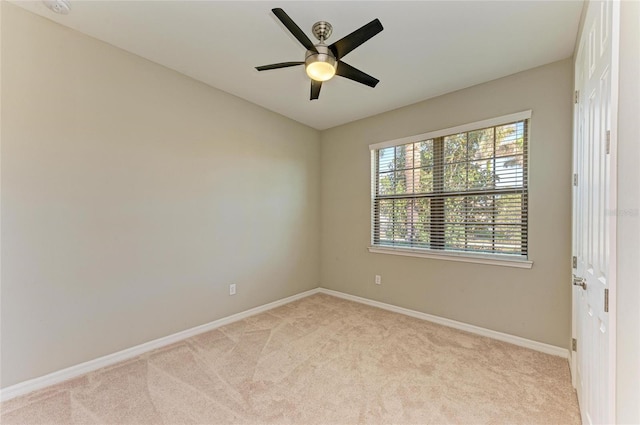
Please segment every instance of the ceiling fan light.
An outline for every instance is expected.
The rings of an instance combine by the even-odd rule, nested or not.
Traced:
[[[306,72],[309,77],[314,80],[319,81],[326,81],[332,78],[335,74],[335,67],[331,64],[327,62],[322,62],[318,61],[309,63],[306,67]]]
[[[312,79],[318,81],[326,81],[330,79],[335,75],[337,62],[335,58],[331,55],[326,47],[321,45],[317,45],[318,53],[309,51],[305,60],[305,69],[308,76]]]

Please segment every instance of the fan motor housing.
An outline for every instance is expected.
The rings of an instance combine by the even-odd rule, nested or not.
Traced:
[[[309,50],[306,51],[305,60],[305,66],[307,66],[311,63],[316,62],[326,62],[330,64],[335,68],[336,66],[336,58],[328,47],[328,46],[321,44],[315,45],[317,53],[313,51]]]

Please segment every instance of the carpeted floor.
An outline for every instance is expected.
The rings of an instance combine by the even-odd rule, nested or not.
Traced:
[[[580,418],[566,360],[427,322],[322,294],[317,294],[108,368],[102,369],[74,380],[2,403],[1,422],[5,424],[357,424],[580,424]]]

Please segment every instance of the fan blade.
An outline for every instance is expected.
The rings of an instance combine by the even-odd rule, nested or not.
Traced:
[[[295,66],[304,64],[304,62],[286,62],[282,63],[278,63],[269,65],[259,66],[255,68],[259,71],[261,71],[270,70],[282,68]]]
[[[345,56],[350,52],[383,30],[383,27],[381,23],[378,19],[374,19],[374,20],[365,25],[339,40],[329,46],[329,48],[338,60]]]
[[[343,77],[371,87],[375,87],[379,81],[379,80],[351,66],[344,62],[340,61],[337,66],[336,74]]]
[[[274,14],[284,25],[299,42],[308,50],[310,50],[316,53],[318,52],[316,48],[312,42],[289,16],[285,13],[283,9],[279,8],[275,8],[271,10]]]
[[[321,89],[322,83],[321,81],[317,81],[312,79],[311,82],[311,91],[310,100],[314,100],[319,98],[320,91]]]

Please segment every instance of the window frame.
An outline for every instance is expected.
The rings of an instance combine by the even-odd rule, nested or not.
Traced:
[[[376,211],[375,206],[378,175],[376,154],[378,150],[433,139],[443,138],[447,136],[474,131],[490,127],[494,127],[519,121],[529,120],[525,128],[526,143],[524,153],[526,164],[523,171],[523,177],[524,195],[526,199],[526,207],[528,213],[530,204],[529,193],[529,148],[531,129],[531,109],[520,112],[434,131],[412,136],[377,143],[369,145],[371,157],[371,190],[370,223],[371,227],[369,252],[377,253],[475,263],[522,268],[532,268],[531,251],[527,245],[527,256],[519,256],[512,254],[490,253],[477,253],[465,251],[427,248],[407,247],[377,244],[375,240]],[[530,234],[529,227],[529,218],[527,218],[527,233]],[[491,194],[493,189],[489,189],[486,194]]]

